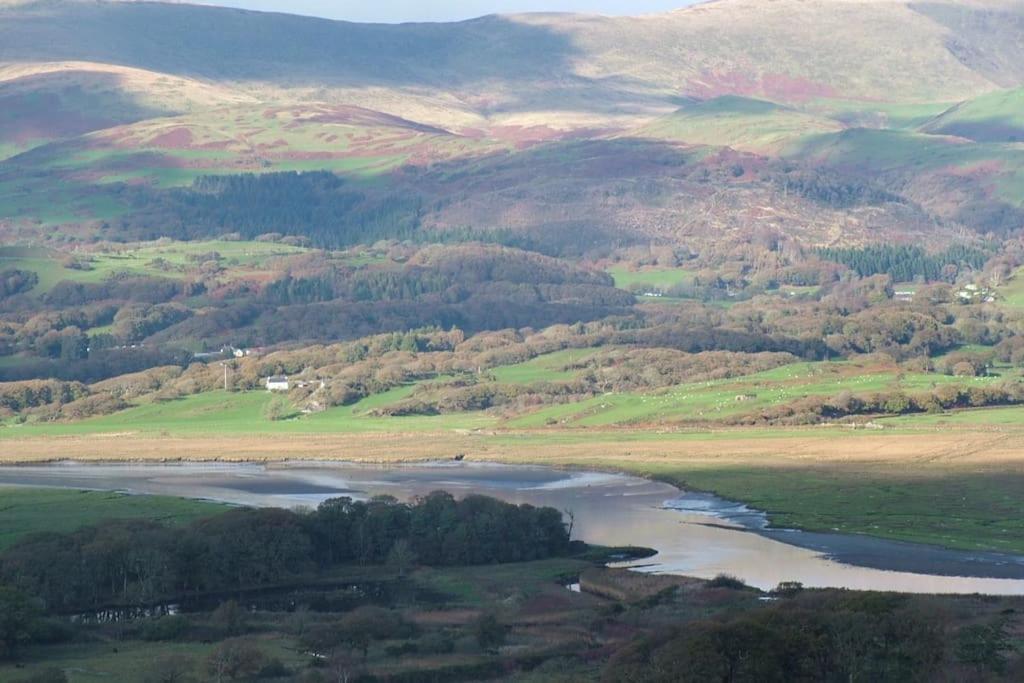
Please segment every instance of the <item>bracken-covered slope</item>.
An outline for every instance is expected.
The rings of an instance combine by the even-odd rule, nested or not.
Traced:
[[[1007,231],[1024,222],[1024,151],[1016,138],[1024,73],[1024,5],[1014,0],[719,0],[660,15],[616,18],[565,14],[493,16],[451,24],[368,25],[182,4],[60,0],[0,2],[0,226],[75,225],[129,218],[124,224],[151,235],[135,214],[149,201],[139,187],[158,194],[214,173],[328,170],[338,173],[386,203],[395,195],[418,207],[409,219],[431,230],[522,232],[567,247],[569,242],[617,244],[651,240],[690,241],[770,227],[818,245],[889,239],[948,241],[964,229]],[[835,206],[834,196],[871,198]]]

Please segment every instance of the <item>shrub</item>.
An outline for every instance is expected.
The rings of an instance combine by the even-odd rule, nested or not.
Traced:
[[[748,587],[743,580],[731,575],[722,573],[717,575],[707,583],[707,587],[712,588],[725,588],[733,590],[744,590]]]
[[[486,613],[476,620],[473,626],[473,633],[478,645],[484,650],[490,652],[494,652],[505,643],[507,634],[507,627],[499,622],[496,616],[490,613]]]

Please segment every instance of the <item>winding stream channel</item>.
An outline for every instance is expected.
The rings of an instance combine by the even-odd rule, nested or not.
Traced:
[[[0,486],[34,486],[121,491],[205,499],[255,506],[314,506],[328,498],[346,495],[357,499],[385,493],[404,500],[442,488],[458,496],[476,492],[512,502],[551,506],[574,514],[574,538],[603,545],[633,545],[657,548],[657,556],[627,565],[639,571],[681,574],[709,578],[720,573],[732,574],[757,587],[770,589],[782,581],[800,581],[806,586],[944,593],[1024,594],[1024,556],[952,550],[854,535],[812,533],[768,528],[765,514],[710,495],[682,491],[670,485],[624,475],[478,463],[446,463],[392,466],[297,461],[264,465],[241,463],[112,464],[58,463],[41,466],[0,466]]]

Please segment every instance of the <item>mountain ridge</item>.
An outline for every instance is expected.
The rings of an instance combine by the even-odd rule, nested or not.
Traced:
[[[558,13],[494,15],[448,24],[367,24],[177,3],[43,0],[0,5],[0,94],[18,125],[0,122],[0,195],[0,209],[10,222],[109,220],[130,211],[120,184],[161,190],[186,186],[202,175],[323,169],[424,201],[423,222],[443,230],[509,229],[542,235],[546,226],[588,226],[596,235],[672,241],[722,231],[739,234],[775,211],[790,218],[765,222],[819,244],[866,240],[962,230],[961,220],[978,229],[1008,229],[1024,202],[1024,154],[986,119],[974,122],[970,140],[953,147],[933,120],[970,101],[984,103],[1024,84],[1024,6],[1007,0],[900,2],[896,0],[718,0],[655,15],[612,17]],[[779,195],[779,175],[788,169],[806,176],[839,174],[850,188],[881,181],[903,194],[904,207],[823,208],[813,199]],[[996,223],[959,208],[987,203],[1004,212]],[[594,185],[585,188],[574,175],[588,166]],[[58,211],[41,197],[70,196]],[[834,196],[814,181],[804,189]]]

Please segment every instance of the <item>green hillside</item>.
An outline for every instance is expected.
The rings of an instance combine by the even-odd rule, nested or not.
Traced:
[[[940,115],[923,127],[924,132],[957,136],[984,142],[1017,142],[1024,141],[1024,87],[987,94],[957,105]]]
[[[0,216],[27,236],[55,228],[62,234],[94,237],[98,225],[131,225],[127,238],[162,235],[166,189],[187,187],[203,175],[325,170],[374,187],[376,201],[398,196],[417,205],[416,224],[437,231],[503,231],[536,245],[583,229],[594,244],[716,239],[719,234],[741,234],[762,218],[813,245],[834,242],[840,225],[847,241],[912,238],[926,231],[947,242],[964,227],[985,233],[1017,224],[1024,180],[1017,135],[1024,70],[1023,8],[1012,0],[960,1],[942,6],[893,0],[722,0],[649,17],[608,17],[556,14],[494,16],[448,24],[367,25],[186,4],[53,1],[0,4]],[[885,174],[884,183],[906,200],[903,207],[879,206],[866,224],[846,206],[824,206],[813,198],[778,191],[778,157],[799,171],[825,164],[848,186]]]
[[[937,188],[947,191],[957,190],[974,199],[991,199],[1019,207],[1024,201],[1024,150],[1018,145],[971,141],[901,130],[878,130],[861,128],[809,137],[787,153],[790,158],[809,159],[855,175],[874,177],[884,176],[899,183],[909,198],[929,207],[940,214],[949,208],[948,202],[951,198]]]
[[[637,136],[699,144],[730,147],[741,150],[759,152],[778,152],[794,142],[809,135],[833,132],[843,129],[841,124],[769,102],[730,95],[716,98],[685,107],[668,116],[660,118],[632,133]]]

